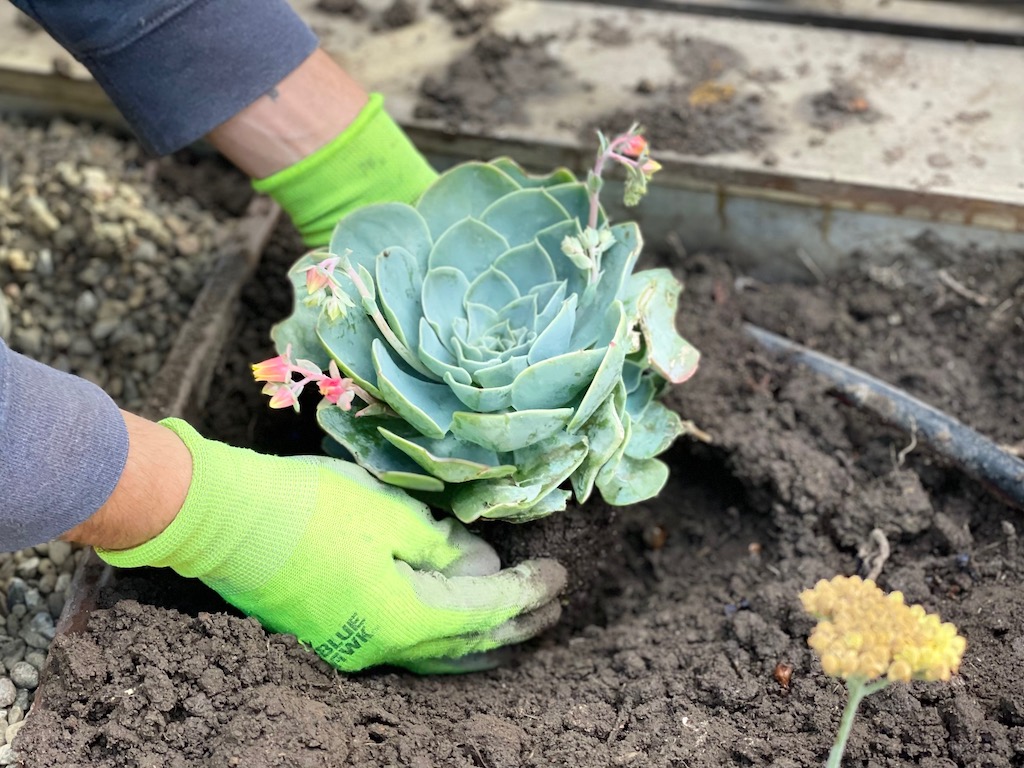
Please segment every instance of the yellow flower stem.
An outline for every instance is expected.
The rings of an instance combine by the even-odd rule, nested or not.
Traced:
[[[826,764],[826,768],[840,768],[843,754],[853,725],[858,708],[862,699],[887,687],[890,681],[884,678],[869,683],[864,678],[852,677],[847,682],[848,700],[841,719],[840,727]]]

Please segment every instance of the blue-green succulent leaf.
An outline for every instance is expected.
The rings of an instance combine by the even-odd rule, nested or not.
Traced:
[[[542,290],[538,292],[538,306],[541,307],[535,325],[535,329],[542,330],[549,326],[557,314],[561,311],[567,295],[565,283],[559,282],[556,289],[553,293],[551,293],[545,305],[541,300],[548,292],[546,287]],[[571,298],[576,298],[578,303],[578,298],[577,294],[567,294]]]
[[[634,391],[639,385],[641,377],[645,370],[644,366],[630,360],[628,356],[623,365],[623,370],[622,379],[627,393]]]
[[[564,406],[569,403],[582,391],[587,388],[606,355],[607,348],[591,350],[579,350],[548,359],[530,366],[517,376],[512,384],[512,405],[516,410],[543,409]]]
[[[561,355],[571,349],[581,349],[577,347],[569,347],[577,317],[577,299],[576,295],[571,295],[563,304],[558,313],[545,327],[537,327],[538,335],[531,347],[528,357],[530,363],[534,364],[553,357]]]
[[[545,228],[569,218],[569,215],[563,207],[543,189],[522,189],[507,195],[491,204],[480,216],[481,220],[505,237],[511,248],[528,243],[533,240],[538,230]]]
[[[424,193],[417,204],[416,209],[425,220],[435,241],[454,224],[469,217],[478,218],[489,205],[519,189],[519,185],[500,169],[487,163],[470,162],[459,165],[441,175]]]
[[[507,321],[510,328],[528,329],[533,330],[537,314],[537,299],[535,294],[526,294],[506,304],[497,314],[496,322]]]
[[[451,375],[445,375],[445,381],[459,400],[472,410],[483,413],[489,413],[508,409],[512,402],[512,386],[508,385],[501,387],[483,388],[459,383]]]
[[[545,250],[535,240],[504,252],[493,264],[508,276],[518,288],[520,294],[525,295],[539,285],[554,282],[557,278],[551,259]]]
[[[362,266],[373,272],[376,257],[386,249],[397,246],[403,247],[417,260],[421,273],[426,271],[427,258],[433,243],[427,224],[415,208],[401,203],[385,203],[357,209],[340,220],[331,237],[330,251],[339,256],[350,250],[349,259],[354,267]]]
[[[449,267],[442,267],[428,272],[424,279],[422,294],[422,303],[424,316],[434,329],[438,340],[454,355],[455,349],[451,341],[453,334],[452,324],[455,319],[462,316],[465,298],[470,283],[460,271]]]
[[[466,302],[479,303],[497,310],[509,303],[520,296],[518,289],[509,277],[499,270],[492,267],[481,274],[472,282],[466,292],[465,297]]]
[[[501,517],[502,522],[519,524],[542,518],[566,509],[571,492],[555,488],[546,495],[542,497],[522,512],[514,512]]]
[[[442,440],[432,440],[420,437],[407,438],[380,427],[380,433],[393,445],[412,459],[421,467],[435,477],[446,482],[459,483],[510,476],[516,472],[516,466],[509,464],[500,464],[496,453],[464,442],[449,434]]]
[[[378,387],[389,406],[424,436],[440,439],[448,433],[454,412],[464,407],[447,385],[427,381],[405,371],[396,363],[387,347],[376,339],[372,345],[372,356],[377,375]]]
[[[445,347],[441,344],[434,330],[424,317],[420,319],[419,334],[420,342],[418,350],[418,356],[425,366],[435,374],[444,379],[449,376],[461,384],[469,384],[472,380],[470,375],[464,370],[458,366],[455,356]]]
[[[476,339],[497,322],[498,318],[498,312],[490,307],[482,304],[471,302],[467,302],[465,309],[467,322],[466,339]]]
[[[631,392],[629,392],[626,401],[626,409],[634,420],[640,417],[656,395],[656,386],[655,379],[649,374],[642,377],[636,388]]]
[[[461,520],[468,522],[483,517],[494,519],[513,519],[519,521],[540,517],[563,508],[568,494],[562,492],[551,499],[547,498],[580,464],[587,452],[587,443],[585,439],[560,432],[538,445],[515,452],[515,464],[518,468],[514,479],[506,478],[490,484],[474,483],[457,490],[453,497],[453,509]]]
[[[574,412],[571,408],[481,414],[462,411],[454,413],[451,426],[452,433],[459,438],[499,453],[518,450],[548,438],[563,429]]]
[[[508,250],[509,245],[505,238],[478,219],[467,218],[456,223],[439,237],[429,255],[429,269],[448,266],[458,269],[471,281],[494,263],[496,259]]]
[[[549,187],[547,191],[569,212],[570,216],[578,222],[581,229],[585,228],[589,225],[590,198],[584,183],[576,182]],[[606,218],[603,211],[599,206],[598,211],[597,227],[600,228],[606,224]]]
[[[602,335],[609,329],[614,328],[613,338],[589,388],[583,398],[567,428],[570,433],[577,431],[597,410],[621,379],[622,369],[627,349],[630,326],[621,302],[615,300],[605,313],[605,328]]]
[[[599,474],[596,484],[606,502],[614,506],[624,506],[640,502],[655,497],[662,489],[669,478],[669,468],[665,463],[657,459],[638,460],[624,455],[621,460],[610,470],[608,464]]]
[[[543,488],[540,484],[525,486],[518,485],[505,479],[470,483],[458,486],[453,492],[451,498],[452,512],[464,523],[470,523],[482,517],[491,517],[500,518],[508,514],[513,514],[531,506],[540,499]]]
[[[523,170],[515,161],[506,156],[490,161],[490,164],[500,169],[513,179],[523,188],[549,187],[577,181],[575,175],[566,168],[560,168],[547,175],[532,175]]]
[[[682,285],[668,269],[661,268],[642,271],[633,275],[626,286],[625,299],[627,310],[639,323],[644,342],[648,364],[663,377],[673,383],[681,383],[694,374],[699,364],[700,354],[691,344],[678,335],[675,324],[678,298]]]
[[[639,417],[631,417],[631,435],[624,452],[625,456],[638,460],[650,459],[665,451],[675,439],[687,431],[679,415],[657,401],[652,401]]]
[[[416,433],[411,427],[400,419],[392,417],[356,416],[354,410],[345,411],[324,401],[318,406],[316,414],[318,423],[331,439],[342,446],[358,464],[379,478],[387,472],[423,473],[415,462],[380,437],[379,428],[383,427],[401,435],[410,436]]]
[[[598,472],[623,444],[625,437],[625,430],[619,414],[624,406],[625,394],[620,384],[579,432],[588,439],[590,450],[580,467],[574,472],[571,478],[573,489],[579,503],[584,503],[592,492]]]
[[[474,378],[482,387],[503,387],[511,384],[529,365],[525,355],[512,357],[501,363],[486,368],[482,368],[475,372]]]
[[[376,264],[376,279],[381,309],[390,327],[401,342],[411,349],[415,349],[419,343],[419,322],[423,315],[421,300],[423,274],[417,261],[407,250],[401,247],[394,247],[386,250],[378,257]]]
[[[570,435],[562,430],[545,439],[514,452],[514,464],[518,467],[515,477],[517,483],[524,485],[539,483],[543,486],[545,494],[565,481],[582,463],[588,451],[588,441],[583,435]]]
[[[411,491],[440,492],[445,489],[445,485],[440,479],[416,472],[387,471],[380,474],[379,479],[383,482]]]

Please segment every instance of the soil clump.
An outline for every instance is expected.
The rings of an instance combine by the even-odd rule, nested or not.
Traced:
[[[572,79],[564,65],[547,51],[548,38],[538,37],[528,40],[485,32],[464,57],[453,62],[441,78],[430,74],[422,81],[415,114],[419,118],[440,120],[450,131],[473,128],[491,132],[504,124],[525,124],[527,119],[522,107],[527,95],[554,94],[560,89],[572,89]]]

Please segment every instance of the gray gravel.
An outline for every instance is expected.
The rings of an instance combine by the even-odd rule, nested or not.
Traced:
[[[155,182],[157,162],[146,157],[135,143],[119,139],[101,130],[57,120],[42,126],[0,116],[0,335],[15,351],[96,382],[127,410],[137,410],[143,403],[149,379],[157,372],[208,271],[222,228],[215,217],[190,197],[165,193]],[[28,711],[80,552],[59,541],[12,553],[0,553],[0,750],[0,766],[16,763],[17,757],[9,746]]]

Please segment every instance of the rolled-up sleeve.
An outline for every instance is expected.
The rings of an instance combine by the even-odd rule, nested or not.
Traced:
[[[0,338],[0,552],[11,551],[46,542],[77,526],[100,508],[113,492],[124,468],[128,450],[127,428],[116,404],[100,388],[83,379],[52,369],[10,350]]]
[[[285,0],[12,0],[16,5],[32,17],[78,60],[84,64],[132,126],[143,144],[162,155],[191,143],[242,110],[281,81],[315,50],[317,38]]]

